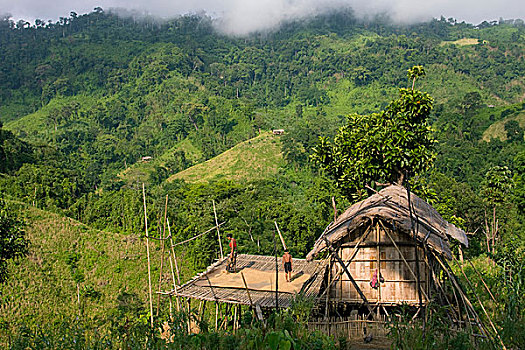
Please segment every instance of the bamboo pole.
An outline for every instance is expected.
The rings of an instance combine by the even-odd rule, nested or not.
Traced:
[[[275,285],[276,283],[275,290],[275,303],[276,311],[278,311],[278,268],[277,249],[275,233],[274,234],[274,243],[275,261],[275,274],[276,278]]]
[[[331,197],[332,203],[334,214],[334,223],[336,222],[337,218],[337,209],[335,201],[335,198],[333,197]]]
[[[491,297],[494,302],[497,303],[496,299],[495,298],[486,284],[481,274],[475,267],[472,262],[468,259],[466,259],[469,263],[475,272],[477,273],[481,280],[485,288]]]
[[[433,255],[437,261],[438,261],[442,268],[447,274],[453,285],[460,295],[462,300],[465,305],[465,308],[468,314],[470,307],[470,311],[474,317],[473,318],[477,324],[482,333],[489,338],[489,334],[482,323],[481,324],[480,318],[469,299],[467,297],[458,281],[456,279],[454,275],[450,272],[450,268],[446,262],[442,261],[440,257],[434,254]],[[453,290],[454,292],[454,287]],[[470,319],[469,322],[470,324]]]
[[[251,297],[247,284],[247,283],[243,274],[242,271],[240,273],[244,284],[251,307],[254,308],[254,304]]]
[[[471,289],[477,300],[480,306],[487,318],[491,327],[495,333],[503,349],[506,350],[506,347],[503,342],[497,330],[484,306],[479,297],[475,289],[472,285],[469,279],[465,273],[463,267],[458,263],[462,273]],[[453,256],[453,258],[457,263],[457,261]]]
[[[179,285],[181,284],[180,275],[178,267],[177,259],[175,254],[173,242],[169,220],[167,217],[167,223],[168,231],[170,239],[170,243],[172,254],[174,260],[176,273],[177,275],[177,280]]]
[[[236,331],[237,317],[238,309],[238,305],[235,305],[234,307],[234,311],[233,328],[233,332],[235,335]]]
[[[219,229],[219,225],[216,212],[215,204],[214,200],[212,200],[214,215],[216,226],[218,238],[219,243],[221,260],[224,258],[223,251],[223,250],[220,233]]]
[[[148,229],[147,214],[146,203],[145,190],[145,186],[143,182],[143,191],[144,213],[145,222],[146,242],[147,251],[148,273],[148,282],[149,294],[150,316],[150,320],[151,326],[153,329],[153,313],[152,294],[151,271],[150,261],[149,238]]]
[[[409,209],[409,213],[411,224],[411,228],[413,232],[413,239],[415,243],[415,252],[416,268],[416,272],[417,280],[416,278],[418,296],[419,302],[419,308],[422,309],[422,293],[420,279],[419,253],[419,248],[417,242],[418,229],[417,231],[418,221],[416,217],[414,226],[413,210],[411,200],[411,194],[410,186],[408,178],[408,172],[407,175],[407,200]],[[415,225],[416,229],[413,229]]]
[[[287,250],[287,248],[285,242],[281,233],[279,229],[278,225],[276,221],[274,221],[275,226],[279,235],[281,242],[285,251]]]
[[[219,306],[217,302],[216,301],[216,306],[215,311],[216,309],[215,316],[215,331],[219,330],[218,329],[218,318]]]
[[[378,273],[377,277],[378,287],[378,303],[381,303],[381,278],[380,257],[380,231],[379,224],[376,224],[376,234],[377,250],[377,267]],[[378,307],[378,315],[380,315],[380,310]]]
[[[174,291],[176,296],[177,310],[179,313],[181,309],[180,301],[180,298],[178,294],[177,283],[176,285],[175,275],[173,267],[172,257],[170,253],[169,258],[170,265],[173,283]]]
[[[162,278],[163,267],[164,261],[165,245],[165,241],[166,240],[162,239],[161,261],[161,262],[159,274],[159,279],[158,292],[162,291],[161,290]],[[163,226],[163,230],[161,238],[165,238],[166,229],[167,211],[168,199],[168,195],[166,195]],[[158,316],[159,314],[160,302],[160,297],[161,297],[160,293],[158,294],[156,315]]]

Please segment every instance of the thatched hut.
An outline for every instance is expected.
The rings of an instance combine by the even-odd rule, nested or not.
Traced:
[[[403,187],[392,185],[364,200],[351,206],[329,226],[316,242],[306,260],[312,260],[322,252],[328,249],[331,253],[326,286],[326,297],[329,301],[351,305],[372,305],[380,312],[384,307],[405,304],[420,306],[427,304],[434,294],[439,291],[437,272],[442,268],[438,258],[452,259],[449,238],[454,238],[467,247],[468,242],[465,232],[444,220],[432,206]]]

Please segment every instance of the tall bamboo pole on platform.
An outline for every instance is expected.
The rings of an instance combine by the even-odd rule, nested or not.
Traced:
[[[151,326],[153,329],[153,314],[152,293],[151,272],[150,261],[149,238],[148,228],[147,215],[146,203],[145,190],[145,186],[143,182],[143,193],[144,213],[145,223],[146,243],[147,251],[148,273],[148,280],[149,296],[150,314],[150,318]]]
[[[219,225],[216,212],[215,204],[214,200],[212,200],[214,215],[216,226],[218,238],[220,250],[220,254],[221,260],[224,258],[223,253],[223,251],[221,239],[219,228]]]
[[[161,293],[160,295],[161,290],[162,276],[164,260],[165,246],[165,238],[166,228],[167,212],[168,200],[168,196],[166,193],[166,197],[164,214],[163,229],[161,238],[162,244],[161,258],[161,262],[159,276],[158,294],[157,307],[156,313],[157,317],[159,315],[160,301]]]
[[[275,285],[276,283],[275,296],[275,303],[276,311],[278,311],[278,268],[277,249],[276,235],[274,232],[274,242],[275,260],[275,273],[276,278]]]
[[[180,275],[178,267],[177,259],[175,254],[173,240],[170,225],[168,217],[166,220],[168,229],[168,233],[170,238],[170,243],[172,254],[174,260],[176,273],[177,275],[177,281],[179,285],[181,284]]]
[[[285,242],[281,233],[279,229],[278,225],[276,221],[274,221],[275,226],[279,235],[281,242],[283,246],[284,250],[288,250],[287,249]]]

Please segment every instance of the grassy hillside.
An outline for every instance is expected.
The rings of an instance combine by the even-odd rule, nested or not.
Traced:
[[[502,120],[496,122],[489,126],[483,135],[483,140],[488,142],[492,139],[498,139],[502,141],[507,141],[507,134],[505,130],[505,124],[510,121],[514,120],[518,121],[520,127],[525,129],[525,112],[524,112],[517,115],[511,116]]]
[[[0,287],[0,343],[2,344],[2,328],[6,331],[19,331],[25,327],[47,328],[57,326],[63,321],[70,321],[80,317],[82,321],[108,325],[110,320],[114,324],[130,310],[142,310],[147,301],[147,263],[145,241],[139,233],[126,235],[92,229],[74,220],[21,204],[18,209],[25,216],[27,236],[31,243],[29,256],[9,266],[10,279]],[[160,248],[158,242],[150,242],[152,261],[152,276],[156,290],[158,283],[158,276]],[[183,274],[189,274],[183,267]],[[169,275],[164,279],[169,282]]]
[[[264,133],[254,138],[239,144],[227,151],[205,162],[194,166],[176,174],[168,178],[169,182],[179,179],[189,182],[205,182],[215,179],[228,179],[238,181],[256,180],[266,178],[276,173],[280,167],[284,164],[281,151],[281,143],[279,136],[275,136],[270,133]]]

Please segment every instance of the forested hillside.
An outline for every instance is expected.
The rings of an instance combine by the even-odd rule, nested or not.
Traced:
[[[97,237],[97,230],[112,232],[123,241],[143,235],[142,182],[146,187],[151,235],[160,234],[165,195],[169,196],[168,214],[176,240],[182,241],[215,225],[211,201],[215,202],[222,233],[235,233],[242,252],[268,254],[273,252],[274,221],[278,221],[293,256],[304,256],[333,217],[332,196],[343,211],[352,201],[310,158],[320,136],[333,137],[351,113],[368,114],[385,109],[403,87],[411,87],[405,72],[414,65],[425,66],[426,76],[418,81],[417,88],[430,94],[434,101],[430,119],[436,157],[433,168],[413,180],[414,190],[429,201],[448,220],[469,232],[470,248],[462,253],[488,269],[494,287],[502,290],[490,312],[507,331],[506,340],[514,345],[523,340],[523,265],[525,258],[525,23],[519,19],[473,25],[445,18],[408,26],[394,25],[386,18],[357,19],[349,11],[321,16],[306,21],[286,23],[278,30],[241,37],[229,37],[216,32],[211,18],[190,15],[163,22],[154,19],[118,16],[98,8],[90,14],[62,17],[58,23],[37,20],[35,24],[3,18],[0,24],[0,192],[5,199],[36,207],[29,210],[22,204],[15,205],[20,216],[26,216],[32,241],[56,221],[44,222],[38,209],[69,217],[91,227],[75,226],[75,233]],[[60,285],[66,296],[56,297],[55,307],[73,302],[77,286],[85,291],[87,306],[102,295],[107,308],[118,305],[119,290],[100,282],[99,271],[86,272],[92,265],[94,249],[111,261],[123,258],[113,251],[105,253],[77,242],[72,248],[57,246],[59,266],[44,266],[48,270],[58,269],[68,277]],[[181,249],[186,279],[217,258],[218,245],[214,231]],[[32,315],[9,287],[0,286],[0,303],[20,303],[18,308],[0,316],[0,324],[16,333],[20,322],[33,327]],[[37,243],[29,261],[8,265],[16,279],[32,278],[56,280],[54,272],[25,276],[16,269],[34,269],[45,243]],[[122,269],[134,266],[127,263],[102,273],[115,274],[123,284]],[[92,315],[101,323],[109,322],[103,311],[91,309]],[[87,270],[82,279],[72,275],[73,264]],[[496,243],[487,243],[487,234],[497,225]],[[283,136],[269,135],[271,129],[285,129]],[[50,319],[58,322],[60,311],[48,313]],[[141,292],[133,275],[132,293]],[[70,304],[66,316],[74,317]],[[23,289],[23,283],[7,285]]]

